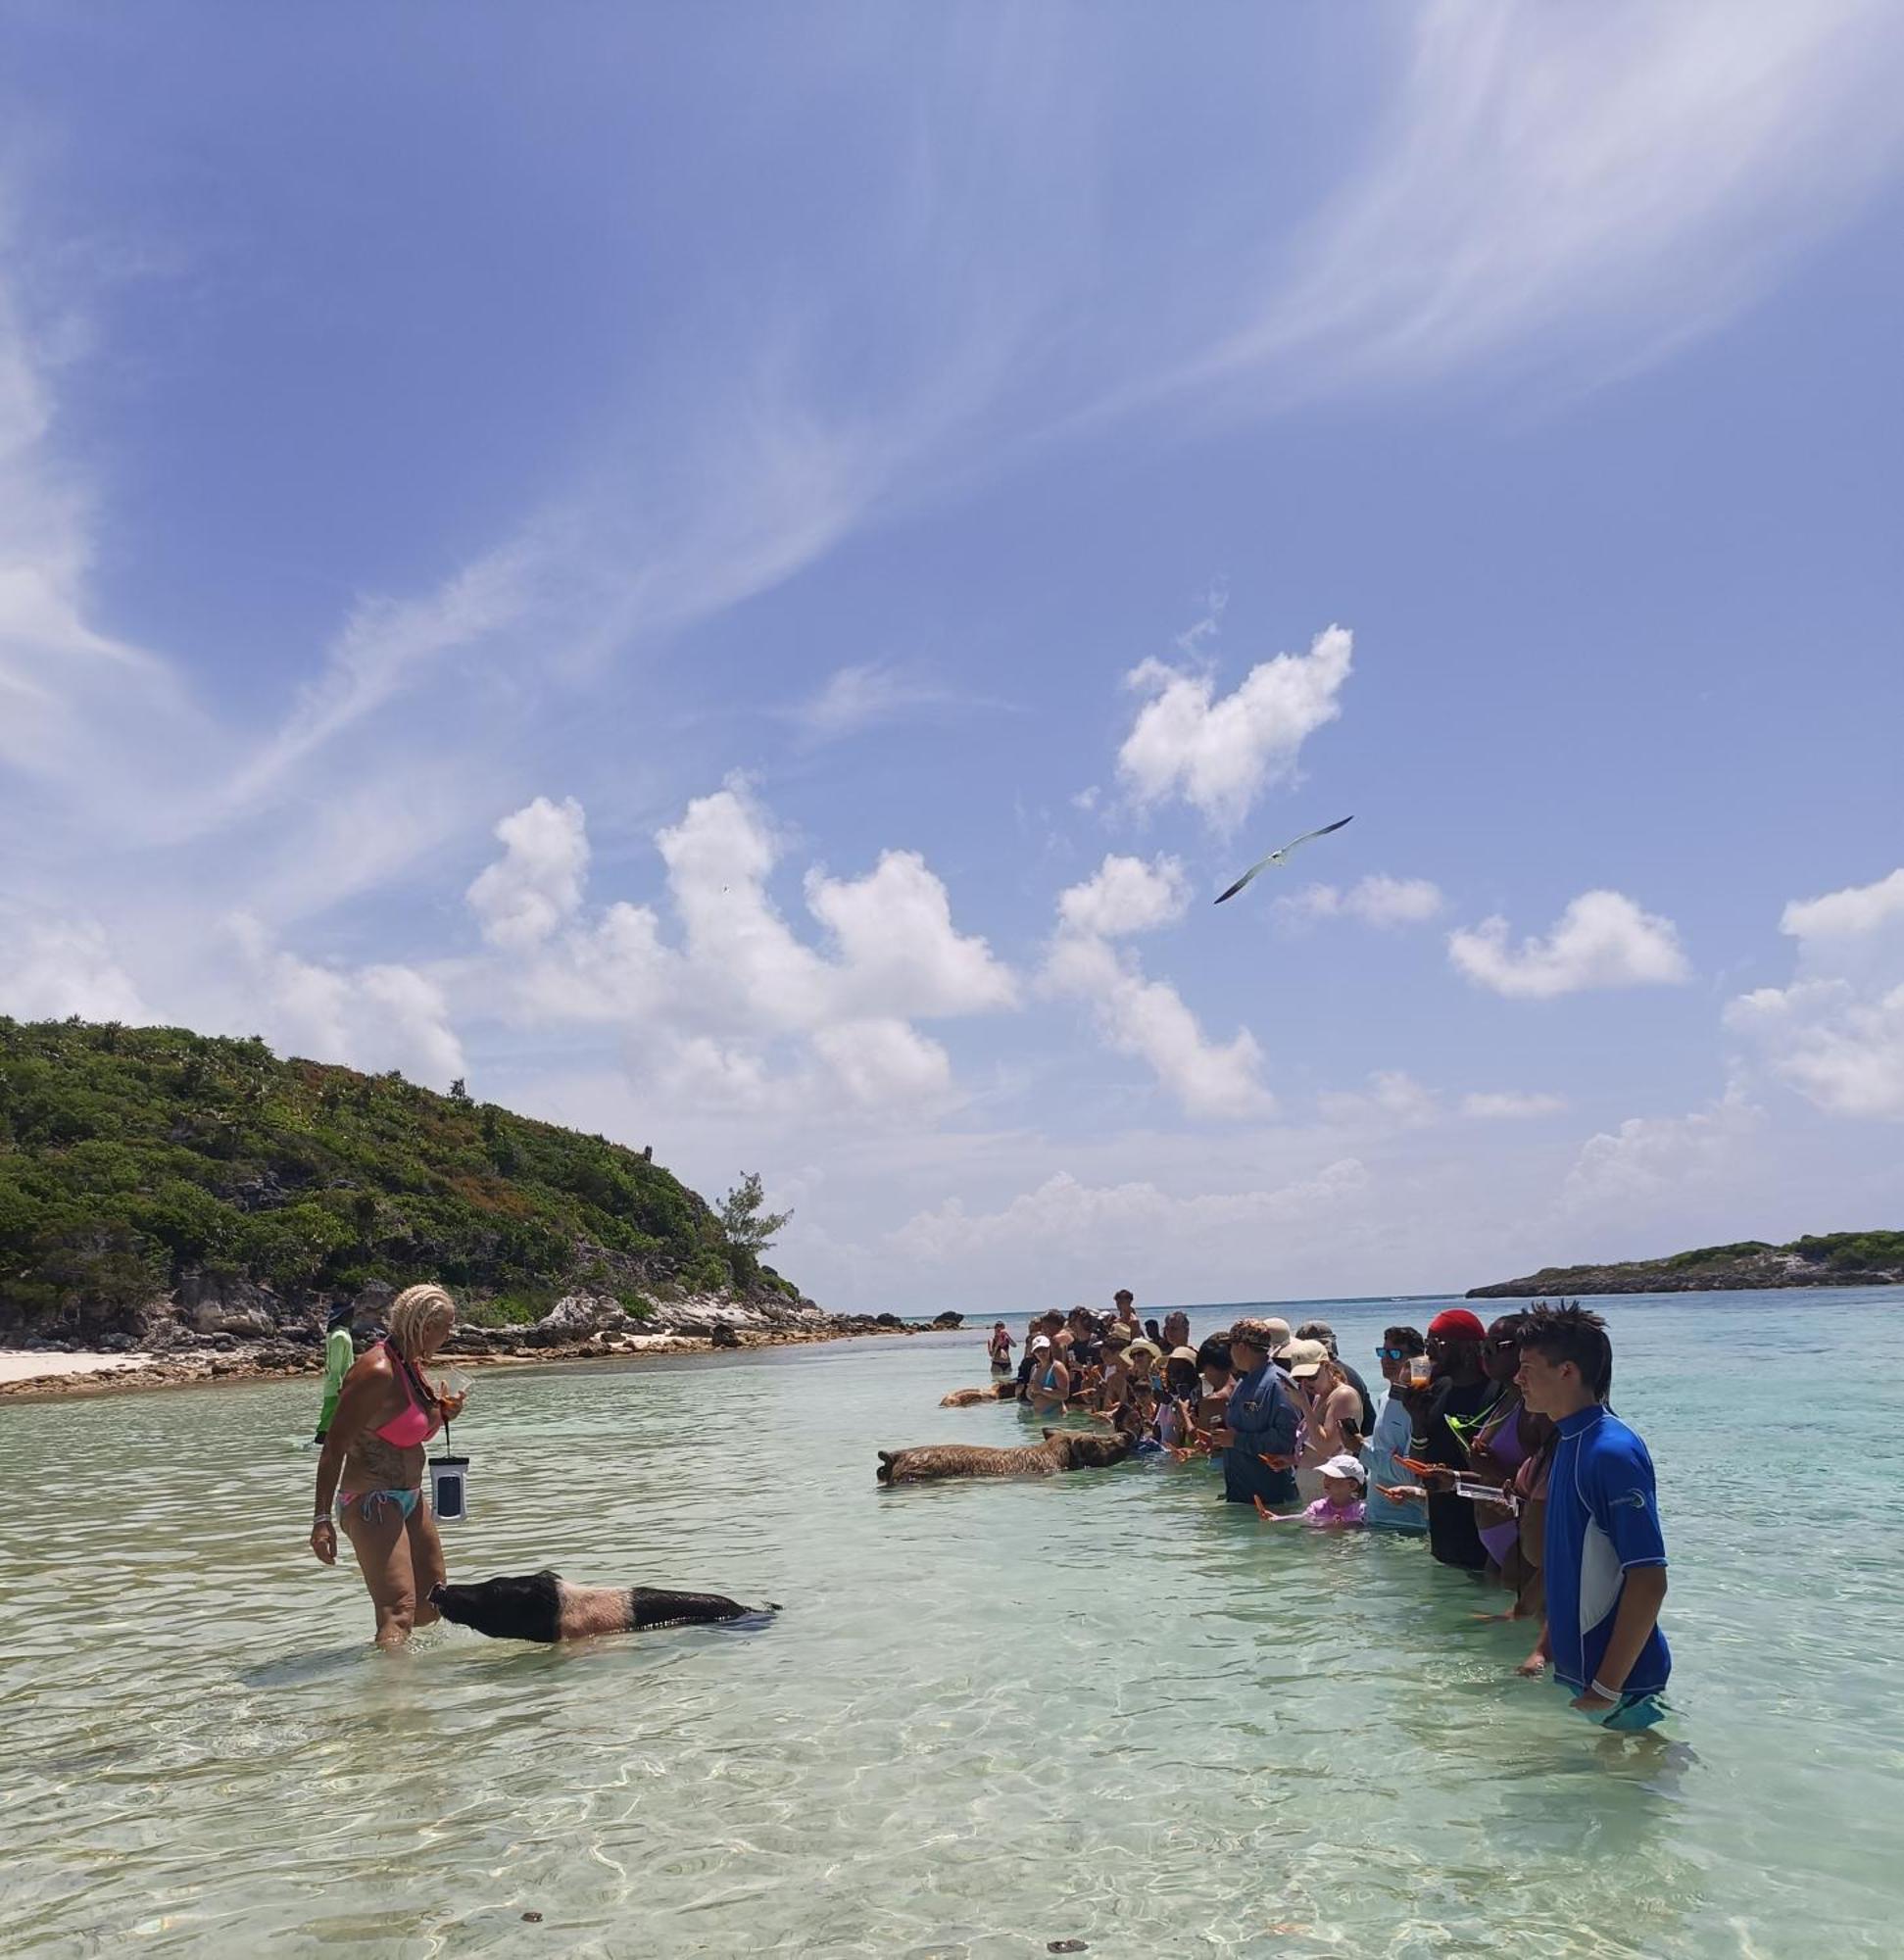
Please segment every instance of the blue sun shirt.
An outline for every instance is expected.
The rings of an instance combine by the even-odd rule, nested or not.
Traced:
[[[1561,1418],[1549,1483],[1543,1569],[1552,1658],[1556,1681],[1583,1691],[1594,1679],[1608,1646],[1628,1570],[1668,1563],[1657,1508],[1654,1467],[1642,1440],[1608,1409],[1596,1405]],[[1666,1686],[1671,1667],[1670,1648],[1655,1625],[1623,1685],[1627,1694],[1655,1693]]]

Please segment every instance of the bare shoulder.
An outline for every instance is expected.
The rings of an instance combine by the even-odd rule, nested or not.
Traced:
[[[394,1379],[394,1369],[383,1345],[379,1342],[370,1348],[355,1361],[346,1378],[347,1384],[366,1385],[378,1380],[389,1381]]]

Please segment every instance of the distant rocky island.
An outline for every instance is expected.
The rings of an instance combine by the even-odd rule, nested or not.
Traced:
[[[1806,1236],[1782,1246],[1753,1241],[1697,1249],[1658,1259],[1543,1269],[1530,1276],[1470,1289],[1469,1298],[1508,1298],[1820,1287],[1861,1287],[1904,1284],[1904,1231],[1878,1231]]]

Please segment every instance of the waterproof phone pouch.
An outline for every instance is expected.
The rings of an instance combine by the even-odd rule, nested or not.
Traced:
[[[468,1457],[446,1454],[428,1459],[431,1510],[439,1523],[460,1522],[466,1520]]]
[[[1493,1505],[1511,1512],[1518,1513],[1520,1506],[1518,1498],[1511,1490],[1461,1477],[1457,1474],[1454,1484],[1454,1493],[1457,1496]]]

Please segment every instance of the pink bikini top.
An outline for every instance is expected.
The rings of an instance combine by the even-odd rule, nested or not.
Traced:
[[[404,1389],[408,1403],[404,1410],[376,1429],[375,1436],[395,1446],[406,1447],[420,1446],[436,1434],[441,1425],[440,1416],[433,1407],[426,1409],[417,1398],[413,1383],[413,1372],[410,1366],[386,1340],[381,1344]]]

